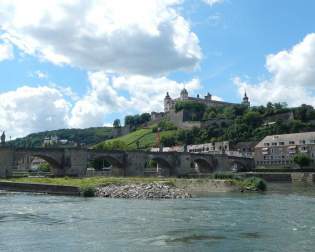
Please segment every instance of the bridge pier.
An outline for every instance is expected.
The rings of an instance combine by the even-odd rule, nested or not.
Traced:
[[[12,149],[8,148],[0,148],[0,178],[4,178],[12,176],[12,172],[14,168],[14,152]]]

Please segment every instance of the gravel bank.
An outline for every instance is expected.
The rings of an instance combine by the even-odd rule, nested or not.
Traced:
[[[101,197],[115,198],[134,199],[180,199],[191,198],[191,194],[187,192],[187,191],[183,189],[179,189],[174,186],[156,183],[152,183],[148,184],[140,184],[118,185],[109,185],[104,187],[100,187],[96,189],[96,196]]]

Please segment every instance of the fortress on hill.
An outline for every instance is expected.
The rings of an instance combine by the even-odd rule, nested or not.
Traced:
[[[228,106],[239,105],[240,104],[226,102],[222,101],[213,100],[211,94],[209,93],[203,98],[201,98],[198,94],[197,97],[190,97],[187,90],[184,88],[181,92],[179,98],[172,99],[169,94],[168,91],[165,98],[164,99],[164,112],[167,113],[175,110],[175,106],[177,101],[190,101],[203,104],[207,106],[208,108],[211,107],[224,107]],[[250,106],[249,98],[247,96],[246,91],[242,100],[241,104],[248,106]]]
[[[183,109],[184,110],[176,111],[176,103],[182,101],[186,101],[203,104],[208,108],[214,107],[212,108],[225,107],[239,105],[250,106],[250,101],[245,91],[245,93],[241,103],[232,103],[221,101],[213,100],[211,95],[209,92],[203,99],[198,95],[194,97],[189,96],[188,91],[184,88],[180,93],[179,97],[174,99],[170,97],[168,91],[164,99],[164,112],[158,113],[152,111],[151,116],[152,120],[157,122],[163,118],[167,118],[179,128],[183,128],[190,129],[194,127],[200,128],[222,123],[229,124],[231,120],[224,118],[220,118],[205,120],[196,120],[196,116],[198,119],[198,113]]]

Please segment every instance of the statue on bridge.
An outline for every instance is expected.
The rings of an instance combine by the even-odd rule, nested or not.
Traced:
[[[1,146],[4,146],[6,141],[6,137],[5,132],[4,130],[1,136]]]

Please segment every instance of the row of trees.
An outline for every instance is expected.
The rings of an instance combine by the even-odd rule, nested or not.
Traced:
[[[124,122],[125,126],[129,126],[133,128],[136,128],[150,121],[151,119],[151,115],[148,113],[142,113],[144,114],[131,115],[127,115],[125,118]],[[113,127],[116,128],[117,128],[121,127],[121,123],[120,119],[115,119],[113,123]]]

